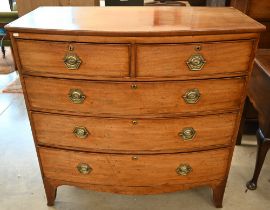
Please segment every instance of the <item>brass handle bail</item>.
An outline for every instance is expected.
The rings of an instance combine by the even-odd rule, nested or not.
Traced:
[[[80,163],[77,165],[77,169],[79,173],[84,175],[89,174],[91,173],[93,169],[87,164],[85,163]]]
[[[178,134],[184,141],[193,140],[194,136],[195,138],[196,132],[194,129],[195,128],[189,127],[185,128],[183,128],[181,132],[178,133]]]
[[[69,52],[65,55],[64,59],[64,63],[67,69],[70,70],[75,70],[79,69],[80,66],[82,62],[78,55],[72,51],[74,51],[74,46],[70,44],[68,47]]]
[[[70,89],[68,96],[71,101],[76,104],[79,104],[83,103],[86,97],[80,89]]]
[[[192,172],[192,167],[188,164],[180,164],[176,169],[176,173],[181,176],[187,176],[188,174]]]
[[[184,100],[187,104],[193,104],[197,103],[200,98],[201,95],[198,89],[196,88],[192,89],[191,89],[187,91],[186,92],[186,93],[182,96]]]
[[[203,66],[205,65],[206,61],[202,55],[198,53],[199,54],[195,54],[190,57],[187,62],[186,62],[188,66],[191,71],[198,71],[202,70]]]
[[[76,137],[83,139],[87,138],[88,134],[89,136],[89,131],[84,127],[78,126],[74,128],[73,133]]]

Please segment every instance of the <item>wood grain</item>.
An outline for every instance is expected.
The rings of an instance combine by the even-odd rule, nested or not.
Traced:
[[[141,195],[156,194],[173,192],[177,191],[190,189],[198,187],[207,186],[213,188],[214,188],[224,181],[220,180],[202,181],[196,183],[188,184],[182,183],[184,184],[175,184],[171,185],[169,184],[150,186],[134,186],[112,185],[100,185],[85,183],[71,182],[62,180],[58,180],[45,178],[43,178],[49,181],[53,186],[58,187],[62,185],[76,186],[82,188],[82,189],[93,190],[102,192],[106,192],[122,194],[131,195]],[[209,192],[209,197],[211,194],[209,190]]]
[[[150,155],[137,155],[138,160],[133,160],[133,155],[101,154],[77,152],[51,149],[40,147],[39,151],[44,172],[46,178],[63,180],[67,181],[90,184],[109,185],[134,186],[151,186],[169,184],[173,185],[180,184],[186,184],[220,179],[224,178],[224,173],[227,167],[227,159],[229,155],[229,148],[209,151],[178,154]],[[186,176],[178,175],[175,170],[181,164],[189,164],[192,168],[192,172]],[[76,167],[80,163],[85,163],[92,167],[92,173],[85,175],[83,175],[78,172]]]
[[[198,149],[204,149],[211,147],[218,147],[232,144],[232,134],[235,126],[236,114],[231,113],[227,114],[205,116],[189,118],[170,119],[166,118],[158,119],[136,119],[137,124],[135,126],[131,121],[135,119],[104,118],[84,117],[46,114],[31,112],[38,144],[56,147],[70,147],[70,149],[77,149],[89,151],[93,151],[121,153],[139,153],[143,151],[155,153],[183,151],[190,151]],[[196,133],[192,140],[186,141],[177,134],[187,127],[191,127],[195,129]],[[88,138],[80,139],[73,134],[73,131],[76,126],[85,127],[89,132]],[[220,135],[216,139],[216,133]]]
[[[263,23],[266,27],[266,31],[262,33],[261,33],[259,45],[259,48],[268,49],[270,49],[270,38],[269,40],[270,34],[270,21],[266,22],[262,22],[262,25]]]
[[[270,88],[269,84],[270,78],[270,59],[269,61],[270,53],[270,49],[260,49],[257,55],[255,60],[256,60],[249,84],[247,89],[249,98],[252,104],[258,112],[258,115],[259,127],[266,139],[270,134],[270,126],[269,128],[270,121],[269,98],[269,94]]]
[[[230,2],[230,6],[231,6],[239,10],[244,13],[247,13],[249,7],[248,2],[249,4],[250,0],[231,0]]]
[[[199,77],[202,75],[220,74],[224,76],[225,74],[233,72],[242,72],[248,70],[249,60],[253,45],[253,41],[243,41],[241,42],[238,41],[234,42],[224,42],[202,43],[179,44],[139,45],[137,47],[137,68],[136,77],[179,77],[183,76],[190,77]],[[202,55],[206,62],[202,69],[198,71],[191,71],[188,67],[186,63],[191,56],[197,54]],[[198,46],[202,48],[199,51],[195,49]]]
[[[253,0],[231,0],[231,6],[232,6],[247,14],[249,16],[255,19],[260,20],[270,20],[270,4],[269,0],[259,0],[261,1]]]
[[[264,26],[250,18],[233,8],[226,7],[222,8],[200,7],[101,7],[41,7],[7,26],[8,31],[54,34],[70,34],[112,36],[170,36],[177,35],[229,34],[242,33],[259,32],[264,30]]]
[[[118,82],[94,82],[58,79],[31,77],[24,77],[30,105],[32,110],[68,113],[74,113],[82,115],[86,114],[96,116],[157,116],[168,114],[176,114],[189,115],[194,113],[210,111],[214,112],[222,110],[235,110],[239,109],[242,95],[244,90],[245,79],[241,78],[213,80],[206,80],[175,82],[149,82],[145,83],[141,82],[136,82],[137,89],[130,88],[133,83],[128,82],[124,83]],[[197,88],[202,95],[196,104],[187,104],[182,97],[189,89]],[[71,102],[68,96],[70,89],[80,89],[86,97],[85,101],[81,104],[75,104]]]
[[[261,35],[259,44],[259,48],[270,48],[270,38],[269,40],[270,32],[270,1],[268,0],[259,0],[261,1],[253,0],[231,0],[230,5],[238,9],[261,23],[266,26],[266,31],[264,31]]]
[[[83,36],[69,35],[50,34],[34,33],[26,33],[22,32],[18,33],[14,33],[10,32],[10,35],[14,37],[16,40],[23,39],[35,40],[52,41],[80,42],[103,43],[109,43],[107,44],[116,43],[114,44],[121,43],[148,43],[150,44],[155,43],[159,44],[164,43],[172,44],[173,43],[179,44],[180,43],[189,43],[193,42],[194,43],[211,42],[230,41],[234,41],[239,40],[239,41],[252,39],[255,40],[260,37],[258,33],[247,33],[231,34],[209,35],[198,35],[190,36],[186,35],[180,36],[155,36],[151,37],[135,36],[122,37],[110,36],[103,36],[87,35]]]
[[[261,1],[253,0],[249,0],[248,12],[247,14],[254,19],[261,20],[266,20],[270,21],[270,4],[269,0],[259,0]]]
[[[23,73],[33,72],[37,72],[49,75],[57,75],[60,77],[63,75],[68,75],[74,78],[78,75],[82,77],[90,77],[97,76],[113,78],[114,77],[129,77],[130,59],[129,44],[101,44],[81,43],[36,41],[22,40],[18,40],[17,42]],[[82,63],[77,70],[68,70],[64,62],[64,58],[69,51],[70,44],[75,49],[71,52],[76,54],[81,59]]]
[[[99,4],[99,0],[16,0],[16,2],[18,10],[20,16],[22,16],[31,11],[41,6],[98,6]]]
[[[167,192],[208,185],[213,189],[213,199],[216,206],[221,207],[243,105],[247,83],[249,79],[260,33],[265,27],[232,8],[205,8],[157,7],[115,8],[51,7],[38,9],[7,26],[10,33],[23,88],[49,206],[54,204],[57,187],[64,184],[100,191],[129,194],[149,194]],[[69,43],[74,44],[76,53],[83,58],[82,72],[68,73],[63,67],[63,59]],[[202,71],[189,74],[184,64],[189,56],[194,53],[194,45],[202,45],[200,52],[207,59],[207,63]],[[178,132],[184,127],[191,126],[198,132],[191,142],[179,141]],[[186,104],[182,97],[189,89],[198,88],[201,94],[197,104]],[[73,104],[68,97],[69,90],[80,88],[87,97],[82,104]],[[75,126],[86,126],[90,133],[87,139],[77,139],[71,134]],[[194,170],[186,176],[177,175],[175,169],[181,164],[190,164]],[[93,169],[92,173],[85,175],[80,174],[75,167],[80,163],[88,163]],[[137,125],[131,124],[131,120],[137,120]],[[130,89],[135,84],[138,88]]]

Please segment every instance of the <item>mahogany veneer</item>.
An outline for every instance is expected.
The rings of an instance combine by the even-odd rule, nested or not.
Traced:
[[[18,64],[27,107],[38,154],[48,205],[54,205],[57,187],[61,185],[71,185],[94,190],[128,194],[149,194],[169,192],[207,185],[213,189],[213,200],[216,207],[221,207],[237,133],[248,82],[259,37],[259,33],[265,29],[262,25],[232,8],[152,7],[121,8],[43,7],[30,13],[7,26],[13,44],[15,57]]]
[[[225,78],[221,80],[216,79],[210,80],[171,81],[155,82],[108,82],[86,81],[59,79],[23,76],[29,99],[29,106],[34,110],[65,113],[83,115],[102,116],[106,117],[111,116],[123,116],[144,117],[148,116],[159,117],[196,114],[203,112],[213,113],[222,112],[227,109],[231,111],[240,109],[240,104],[245,82],[244,78]],[[67,96],[71,89],[81,89],[85,97],[84,103],[79,104],[71,103]],[[202,95],[196,104],[187,104],[183,98],[186,92],[196,87]],[[136,89],[131,88],[132,84],[136,84]]]

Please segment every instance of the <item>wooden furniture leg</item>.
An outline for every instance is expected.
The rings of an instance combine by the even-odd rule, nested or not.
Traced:
[[[46,179],[44,179],[44,186],[47,199],[47,205],[49,206],[53,206],[54,204],[55,199],[56,197],[57,191],[57,187],[56,187]]]
[[[259,129],[258,128],[257,135],[258,148],[257,151],[257,157],[254,172],[252,179],[249,182],[248,181],[246,185],[249,190],[255,190],[257,187],[257,181],[261,171],[266,155],[270,147],[270,139],[265,138],[261,130]]]
[[[1,49],[3,56],[4,59],[5,57],[5,49],[3,45],[2,44]]]
[[[268,150],[270,147],[270,103],[269,99],[270,87],[270,49],[262,49],[257,51],[253,69],[248,86],[248,96],[255,109],[258,111],[259,128],[257,131],[257,143],[258,141],[257,156],[256,163],[254,172],[253,177],[246,185],[248,189],[253,190],[257,189],[257,181]]]
[[[221,182],[221,183],[212,187],[213,193],[213,200],[214,204],[216,207],[217,208],[222,208],[223,197],[224,195],[226,185],[225,182]]]

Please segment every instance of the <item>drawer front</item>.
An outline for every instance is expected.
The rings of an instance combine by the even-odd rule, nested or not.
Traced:
[[[83,150],[102,151],[109,152],[113,151],[122,152],[135,152],[150,151],[154,152],[175,151],[189,151],[205,147],[227,145],[231,145],[234,131],[237,114],[229,114],[213,115],[189,118],[169,119],[136,119],[104,118],[70,116],[53,114],[43,114],[32,112],[32,117],[35,128],[36,137],[39,144],[44,144],[57,147],[57,146],[77,148]]]
[[[214,180],[223,179],[225,175],[229,158],[230,148],[221,149],[202,152],[197,152],[178,154],[148,155],[140,155],[136,156],[132,155],[101,154],[95,153],[74,152],[70,151],[38,148],[45,177],[55,179],[74,182],[104,185],[140,186],[151,186],[169,184],[173,185],[180,184],[186,184]]]
[[[245,80],[241,78],[214,80],[186,81],[182,82],[150,82],[133,84],[128,82],[93,82],[64,80],[34,77],[25,77],[26,90],[30,104],[31,110],[41,110],[68,113],[86,114],[104,116],[127,116],[160,115],[171,115],[176,114],[189,115],[189,113],[206,112],[213,112],[231,109],[239,109],[243,92]]]
[[[130,62],[129,57],[129,44],[97,44],[75,43],[70,44],[63,42],[34,41],[24,40],[18,40],[17,44],[23,73],[28,73],[30,72],[46,76],[63,77],[72,77],[76,78],[85,77],[103,77],[114,78],[129,77]]]
[[[192,77],[200,77],[204,76],[215,77],[219,75],[224,76],[229,73],[238,72],[247,72],[253,45],[253,41],[239,41],[235,42],[205,43],[199,44],[153,44],[137,45],[137,58],[136,63],[137,69],[136,76],[144,78],[159,77]],[[190,67],[186,64],[189,62]]]

